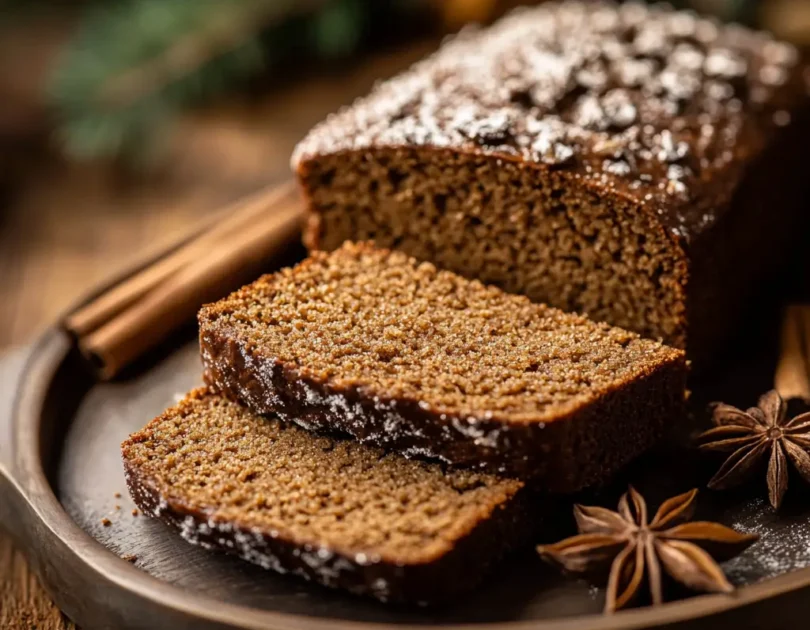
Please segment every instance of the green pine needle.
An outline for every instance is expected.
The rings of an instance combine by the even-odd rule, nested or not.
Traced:
[[[319,54],[325,57],[338,57],[346,55],[353,51],[360,42],[366,9],[362,0],[342,0],[327,4],[314,20],[313,27],[314,44]]]
[[[139,151],[179,110],[262,70],[264,55],[257,36],[264,28],[287,15],[296,2],[292,0],[127,0],[119,2],[88,5],[80,27],[54,72],[49,91],[50,100],[59,118],[59,135],[68,154],[81,158],[113,156]]]

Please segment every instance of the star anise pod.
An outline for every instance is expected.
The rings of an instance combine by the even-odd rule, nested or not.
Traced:
[[[805,413],[788,420],[786,416],[787,406],[776,390],[771,390],[760,398],[757,406],[744,411],[729,405],[721,403],[716,405],[713,412],[713,422],[716,426],[697,437],[702,450],[726,452],[731,453],[708,484],[708,488],[721,490],[737,486],[763,465],[764,459],[768,456],[767,481],[770,503],[776,510],[780,507],[788,485],[788,460],[806,482],[810,482],[810,413]]]
[[[694,591],[729,593],[734,590],[715,560],[728,560],[747,548],[759,538],[755,535],[743,534],[717,523],[707,522],[688,522],[695,510],[696,489],[669,499],[660,506],[652,521],[648,521],[647,505],[643,497],[631,487],[620,499],[617,513],[602,507],[574,506],[574,513],[580,534],[554,544],[537,546],[537,550],[545,560],[571,574],[602,578],[608,572],[605,612],[610,613],[633,604],[644,591],[645,576],[647,590],[653,605],[663,603],[663,576],[667,575]]]

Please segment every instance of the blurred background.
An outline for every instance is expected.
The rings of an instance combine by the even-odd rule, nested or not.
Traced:
[[[0,348],[26,341],[84,291],[145,253],[163,247],[221,205],[289,175],[288,157],[296,141],[322,116],[367,91],[374,81],[393,74],[436,46],[442,36],[469,21],[488,22],[518,3],[512,0],[111,0],[0,0]],[[810,0],[677,0],[676,5],[765,28],[801,45],[810,44]]]
[[[311,126],[339,106],[366,92],[376,80],[392,75],[437,46],[442,36],[469,21],[488,22],[521,1],[509,0],[0,0],[0,349],[27,342],[81,294],[148,253],[162,249],[226,203],[289,177],[289,155],[294,145]],[[39,588],[23,560],[0,535],[0,628],[65,628],[70,626]],[[810,43],[810,0],[678,0],[675,5],[766,29],[806,49]]]

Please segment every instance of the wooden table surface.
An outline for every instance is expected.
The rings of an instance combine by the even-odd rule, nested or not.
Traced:
[[[257,101],[214,106],[210,109],[179,121],[169,143],[169,157],[159,172],[126,177],[110,166],[69,164],[56,158],[37,158],[34,168],[23,168],[6,205],[0,205],[0,350],[29,342],[82,294],[142,256],[145,251],[161,249],[180,237],[198,218],[247,193],[289,177],[289,155],[296,141],[329,111],[367,91],[375,80],[393,73],[425,52],[427,44],[377,57],[352,70],[325,76],[314,76],[297,85],[285,86]],[[0,531],[0,630],[62,630],[76,627],[61,615],[29,570],[21,552]]]

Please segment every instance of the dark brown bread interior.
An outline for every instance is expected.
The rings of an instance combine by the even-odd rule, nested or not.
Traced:
[[[389,601],[432,603],[477,585],[490,567],[508,551],[528,542],[534,527],[522,482],[463,470],[445,472],[439,464],[414,461],[348,440],[316,435],[270,417],[258,417],[236,404],[205,390],[197,390],[124,441],[122,452],[128,486],[132,497],[145,514],[164,520],[191,543],[227,551],[269,569],[299,575],[316,582]]]
[[[808,134],[807,89],[796,49],[759,33],[718,24],[667,8],[568,1],[517,12],[485,31],[467,30],[433,56],[321,124],[300,144],[292,161],[310,204],[311,218],[305,240],[311,249],[335,249],[345,240],[369,240],[562,309],[581,313],[687,350],[691,359],[703,364],[735,329],[762,280],[777,266],[806,221],[807,178],[801,173]]]
[[[631,333],[551,308],[416,261],[402,253],[376,249],[370,245],[349,243],[329,254],[320,251],[296,267],[266,276],[215,304],[204,307],[199,316],[201,350],[207,383],[258,413],[273,413],[308,428],[341,430],[367,442],[402,452],[535,481],[551,492],[569,492],[602,481],[653,444],[682,411],[685,374],[684,353]]]

